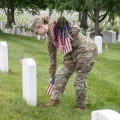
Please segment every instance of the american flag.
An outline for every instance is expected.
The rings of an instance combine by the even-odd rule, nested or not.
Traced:
[[[105,47],[107,52],[108,50],[108,46],[106,42]]]
[[[54,28],[55,26],[54,21],[51,25],[52,40],[54,44],[58,49],[59,50],[59,54],[61,54],[63,46],[64,48],[64,54],[65,54],[72,51],[71,40],[73,40],[72,34],[69,32],[69,28],[70,30],[69,26],[64,26],[64,31],[63,29],[61,33],[61,29],[58,31],[57,32]],[[56,37],[55,32],[59,34],[57,35]],[[67,22],[68,24],[68,21]]]
[[[64,53],[65,54],[71,51],[72,51],[71,41],[71,39],[72,41],[71,36],[68,31],[66,27],[65,36],[65,40]],[[70,36],[70,37],[69,38],[69,36]]]
[[[23,52],[21,55],[20,64],[22,65],[23,56]]]
[[[49,86],[48,87],[47,91],[45,92],[50,95],[51,95],[54,88],[55,79],[55,75],[53,75],[52,79]]]

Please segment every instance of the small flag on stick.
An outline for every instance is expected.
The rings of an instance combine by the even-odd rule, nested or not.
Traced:
[[[21,55],[20,64],[22,65],[23,56],[23,52]]]
[[[53,76],[49,86],[48,87],[47,91],[45,92],[50,95],[51,95],[54,88],[55,78],[55,74],[53,74]]]
[[[20,61],[21,67],[21,72],[22,70],[22,62],[23,58],[23,54],[22,52]]]
[[[108,46],[106,42],[105,47],[107,52],[108,50]]]

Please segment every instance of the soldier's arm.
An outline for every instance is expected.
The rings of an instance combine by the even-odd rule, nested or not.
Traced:
[[[56,68],[57,60],[56,62],[57,58],[57,50],[53,43],[52,43],[51,39],[47,34],[47,42],[46,40],[48,50],[49,60],[49,69],[50,77],[52,78],[54,73],[56,72]]]

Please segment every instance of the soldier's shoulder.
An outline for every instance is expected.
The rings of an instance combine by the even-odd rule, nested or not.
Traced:
[[[73,34],[74,35],[79,33],[80,31],[80,27],[76,24],[78,23],[72,22],[70,23],[71,31]]]

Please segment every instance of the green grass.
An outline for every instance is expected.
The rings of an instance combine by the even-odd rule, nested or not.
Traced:
[[[109,49],[107,53],[105,49],[105,45],[103,42],[103,53],[98,57],[97,61],[88,77],[88,91],[87,95],[88,99],[87,110],[84,112],[78,112],[74,110],[77,106],[75,100],[75,92],[73,84],[73,76],[70,78],[62,98],[59,105],[55,107],[39,107],[39,104],[44,104],[50,101],[50,96],[46,94],[46,90],[49,84],[49,72],[48,70],[49,66],[49,62],[47,49],[45,45],[45,40],[38,41],[33,37],[26,37],[6,34],[0,33],[0,41],[6,41],[8,45],[9,61],[9,74],[4,74],[0,71],[0,120],[56,120],[91,120],[91,113],[93,110],[106,109],[111,109],[116,111],[120,113],[120,43],[114,44],[108,44]],[[21,66],[19,63],[22,50],[24,58],[32,58],[36,61],[37,67],[37,103],[38,103],[36,107],[29,106],[22,98],[22,81]],[[58,63],[57,68],[61,65],[63,57],[58,55],[57,59]]]

